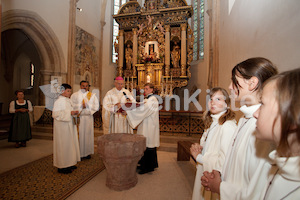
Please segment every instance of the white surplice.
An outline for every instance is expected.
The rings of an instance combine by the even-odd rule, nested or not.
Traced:
[[[239,109],[244,113],[245,116],[239,120],[238,126],[228,151],[223,169],[221,172],[223,181],[221,182],[220,189],[220,196],[222,200],[258,199],[267,180],[263,180],[259,177],[266,177],[271,167],[268,156],[269,153],[272,149],[272,145],[268,142],[258,140],[255,136],[256,120],[253,116],[253,114],[260,106],[260,104],[247,107],[248,106],[244,106]]]
[[[137,134],[143,135],[146,139],[146,147],[150,148],[159,147],[160,143],[160,138],[159,140],[160,135],[159,122],[159,106],[157,98],[153,95],[152,94],[149,98],[144,100],[144,104],[143,104],[139,107],[135,109],[127,111],[127,115],[128,121],[131,127],[134,128],[138,126],[137,130]]]
[[[80,90],[71,95],[71,100],[73,104],[73,108],[74,110],[78,110],[80,113],[79,135],[79,137],[80,153],[81,157],[85,157],[89,155],[94,154],[94,121],[93,114],[99,110],[99,101],[94,93],[92,93],[88,95],[89,91],[81,90]],[[84,99],[86,108],[83,109],[82,103]]]
[[[76,165],[77,162],[80,161],[80,155],[78,137],[76,127],[73,122],[71,114],[72,109],[73,111],[72,105],[70,99],[63,96],[59,96],[59,98],[55,101],[53,109],[52,116],[54,118],[53,129],[53,163],[55,167],[60,168],[64,168]]]
[[[213,121],[211,125],[203,134],[200,141],[200,145],[203,147],[202,153],[198,155],[196,159],[197,163],[197,170],[195,178],[192,200],[207,199],[218,199],[218,194],[213,194],[209,191],[203,189],[201,183],[201,178],[205,170],[210,172],[214,169],[222,168],[231,141],[237,126],[235,120],[227,120],[224,124],[220,125],[218,122],[219,118],[227,111],[224,111],[215,115],[211,115]]]
[[[122,88],[121,90],[117,90],[115,87],[107,92],[103,100],[102,116],[103,124],[103,128],[104,134],[113,133],[133,133],[133,130],[129,125],[127,121],[126,116],[116,112],[115,104],[120,103],[125,103],[128,101],[123,93],[124,91],[126,94],[127,98],[129,98],[133,103],[136,102],[129,91],[126,89]]]
[[[300,156],[291,157],[287,159],[286,157],[276,157],[276,151],[272,151],[269,155],[271,159],[276,165],[272,171],[270,175],[268,180],[268,184],[265,185],[264,190],[262,194],[260,199],[269,200],[278,200],[282,199],[287,200],[293,200],[300,199]],[[261,177],[262,179],[266,179],[266,177]]]

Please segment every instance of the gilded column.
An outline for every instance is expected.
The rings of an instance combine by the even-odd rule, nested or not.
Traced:
[[[166,25],[165,28],[165,32],[166,30],[165,35],[165,76],[169,76],[170,74],[170,25]]]
[[[124,30],[119,30],[119,48],[118,63],[119,67],[118,65],[118,76],[123,76],[123,70],[124,54]]]
[[[181,24],[181,53],[181,76],[186,76],[186,57],[187,53],[186,40],[186,36],[187,24]]]
[[[137,52],[138,48],[137,33],[137,28],[133,28],[133,59],[132,63],[133,71],[133,76],[136,77],[136,66],[135,66],[137,63]]]

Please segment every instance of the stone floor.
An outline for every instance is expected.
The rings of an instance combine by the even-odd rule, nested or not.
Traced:
[[[197,136],[193,137],[182,135],[183,136],[161,135],[161,146],[158,150],[158,156],[159,168],[152,172],[147,174],[141,175],[138,174],[138,182],[135,187],[124,191],[114,191],[105,186],[106,176],[106,169],[92,179],[69,197],[68,199],[73,200],[90,199],[88,200],[98,199],[121,200],[149,199],[164,200],[187,200],[191,198],[194,180],[196,169],[193,161],[177,161],[176,146],[177,148],[176,141],[185,139],[192,140],[198,140]],[[33,139],[29,141],[26,148],[14,148],[13,143],[8,143],[7,140],[0,140],[0,157],[1,155],[0,173],[1,173],[14,168],[43,157],[52,154],[52,148],[51,133],[43,132],[33,132]],[[96,130],[95,135],[97,137],[101,135],[101,131]]]

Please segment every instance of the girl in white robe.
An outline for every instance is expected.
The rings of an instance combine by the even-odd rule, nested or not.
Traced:
[[[73,122],[72,115],[77,115],[79,111],[73,111],[73,110],[70,98],[71,94],[71,86],[67,84],[61,84],[65,88],[63,92],[59,98],[55,101],[53,109],[52,116],[54,120],[53,127],[53,165],[58,168],[58,172],[66,174],[72,172],[72,169],[78,168],[75,166],[80,159],[80,152],[79,147],[78,136],[76,126]]]
[[[277,200],[281,199],[290,200],[300,199],[300,106],[299,102],[300,96],[300,68],[280,74],[273,78],[264,86],[261,99],[262,105],[258,111],[256,111],[254,115],[257,119],[257,132],[256,137],[265,140],[274,142],[278,148],[271,152],[269,156],[274,164],[268,178],[268,182],[264,187],[260,199],[267,200]],[[267,179],[267,177],[261,177],[261,179]]]
[[[277,70],[271,62],[264,58],[257,57],[248,59],[236,65],[232,71],[232,81],[229,88],[235,96],[236,100],[240,102],[240,105],[244,105],[239,109],[245,114],[239,121],[236,131],[232,140],[222,169],[216,169],[211,173],[205,172],[201,179],[202,185],[213,192],[219,193],[222,200],[247,199],[259,199],[259,195],[262,191],[262,187],[266,184],[266,180],[261,180],[260,177],[267,175],[271,166],[268,159],[268,155],[272,148],[271,144],[267,142],[256,140],[255,135],[256,120],[253,116],[253,114],[260,106],[260,95],[259,90],[265,81],[277,73]]]
[[[210,99],[208,103],[209,111],[205,114],[204,121],[205,127],[207,127],[201,138],[200,143],[196,143],[192,145],[191,149],[191,153],[197,162],[197,170],[195,179],[192,200],[207,199],[218,199],[218,195],[212,193],[204,190],[201,186],[201,177],[204,171],[205,170],[210,172],[216,168],[222,168],[224,163],[228,148],[232,137],[236,128],[235,114],[232,110],[227,107],[230,105],[230,99],[228,93],[222,88],[213,88],[210,92]]]

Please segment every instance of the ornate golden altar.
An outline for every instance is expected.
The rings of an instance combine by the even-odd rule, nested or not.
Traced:
[[[188,20],[192,15],[192,6],[187,5],[186,0],[145,0],[144,7],[141,7],[138,2],[133,0],[126,3],[120,8],[117,14],[113,16],[116,21],[119,25],[119,34],[114,42],[115,50],[118,54],[117,69],[117,76],[122,76],[132,81],[130,89],[139,87],[142,88],[146,82],[154,84],[156,88],[160,93],[165,91],[171,93],[174,88],[186,86],[191,75],[190,70],[190,64],[193,58],[193,33],[188,24]]]

